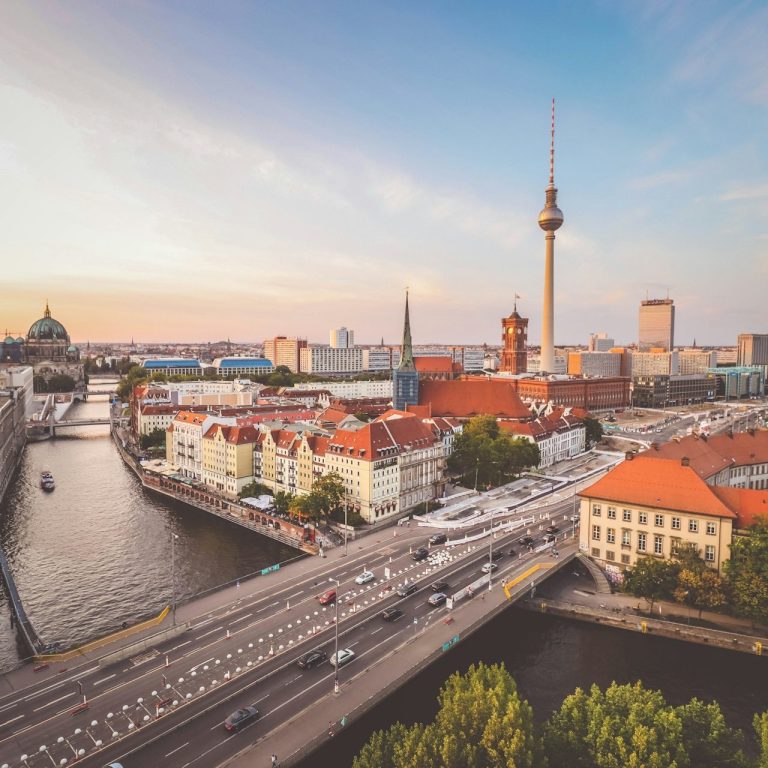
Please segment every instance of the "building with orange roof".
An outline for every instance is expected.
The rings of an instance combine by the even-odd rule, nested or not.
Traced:
[[[214,423],[232,425],[236,423],[235,418],[215,416],[207,412],[197,412],[182,410],[176,414],[172,423],[166,432],[166,457],[168,462],[178,466],[182,475],[195,480],[202,481],[203,465],[203,455],[202,444],[203,436]]]
[[[215,423],[204,434],[202,440],[202,480],[209,487],[231,497],[237,497],[242,488],[254,481],[254,466],[253,455],[259,432],[254,426],[233,426]]]
[[[691,543],[698,549],[707,564],[719,570],[728,558],[737,514],[730,504],[691,467],[687,459],[673,460],[651,457],[635,460],[630,453],[628,459],[579,494],[581,527],[580,548],[609,569],[617,570],[632,567],[641,557],[671,558],[682,542]]]
[[[451,356],[414,356],[413,360],[420,380],[451,380],[455,378],[463,372],[461,364],[454,362]]]
[[[586,448],[586,429],[582,419],[570,414],[569,409],[558,409],[549,415],[542,414],[529,421],[520,421],[500,420],[499,425],[501,429],[517,437],[521,437],[538,445],[540,457],[539,467],[544,468],[576,456],[584,452]]]
[[[420,383],[419,396],[419,406],[427,406],[429,416],[438,416],[467,419],[482,414],[489,414],[499,418],[525,420],[532,418],[530,411],[521,400],[516,390],[515,380],[507,378],[465,377],[452,381],[424,381]]]

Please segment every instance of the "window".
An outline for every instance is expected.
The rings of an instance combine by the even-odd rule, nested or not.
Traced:
[[[601,516],[601,505],[594,504],[592,509],[593,515],[594,516]]]
[[[673,557],[678,554],[681,543],[681,539],[678,537],[672,537],[670,541],[670,553]]]
[[[716,535],[716,523],[714,522],[707,522],[706,525],[706,533],[709,535]]]
[[[592,528],[592,539],[596,541],[600,541],[600,526],[598,525],[593,525]]]
[[[638,515],[638,520],[639,524],[647,524],[647,513],[643,512],[639,512]]]
[[[616,513],[616,508],[614,507],[610,507],[610,505],[607,509],[607,517],[610,519],[616,519],[617,514]]]
[[[664,523],[664,519],[663,515],[659,514],[657,514],[656,513],[654,522],[655,526],[659,527],[663,527]]]
[[[592,556],[595,557],[599,558],[600,556],[600,549],[598,548],[592,547],[591,552]]]
[[[663,536],[655,535],[654,538],[654,554],[659,555],[663,555]]]
[[[644,533],[638,533],[638,543],[637,547],[639,551],[644,552],[646,551],[646,543],[647,535]]]
[[[606,535],[606,541],[611,544],[615,543],[615,529],[611,528],[607,528]]]
[[[606,560],[610,561],[614,561],[615,559],[615,553],[612,551],[606,551]]]
[[[689,520],[689,532],[693,533],[697,533],[698,531],[698,520],[694,519],[690,519],[692,520]]]
[[[715,558],[716,554],[715,546],[711,545],[707,545],[705,548],[705,562],[715,562]]]
[[[631,546],[631,532],[627,530],[622,530],[622,546]]]
[[[621,557],[621,563],[624,564],[629,564],[630,562],[630,555],[626,554],[622,554]]]
[[[624,522],[631,522],[632,518],[632,515],[631,510],[627,509],[623,509],[623,511],[622,518]]]
[[[677,517],[672,517],[671,520],[671,526],[673,530],[681,530],[681,518]]]

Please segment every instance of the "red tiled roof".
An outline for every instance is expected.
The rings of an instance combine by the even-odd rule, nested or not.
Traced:
[[[643,460],[626,460],[595,483],[577,494],[583,497],[669,510],[727,518],[735,518],[736,514],[720,499],[713,488],[706,484],[690,466],[684,466],[678,461],[655,458],[647,458]]]
[[[712,491],[735,513],[737,518],[734,527],[741,529],[745,529],[756,523],[759,516],[768,519],[768,491],[750,489],[715,486]]]
[[[453,373],[453,362],[451,356],[414,356],[414,362],[416,369],[419,373]]]
[[[202,412],[193,412],[186,410],[182,410],[175,416],[175,421],[194,424],[198,425],[202,425],[209,415],[208,413]]]
[[[523,403],[510,382],[499,379],[472,378],[449,381],[438,381],[426,380],[419,383],[419,405],[430,405],[432,415],[459,417],[470,417],[482,414],[490,414],[498,417],[527,420],[531,417],[530,411]]]

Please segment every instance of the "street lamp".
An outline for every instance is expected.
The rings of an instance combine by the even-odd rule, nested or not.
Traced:
[[[489,550],[489,574],[488,572],[489,580],[488,582],[489,586],[488,588],[490,592],[492,588],[493,555],[493,520],[494,512],[492,512],[490,522]]]
[[[476,460],[476,467],[475,478],[474,489],[476,492],[477,488],[478,477],[479,465],[479,456]]]
[[[347,556],[348,538],[348,498],[346,492],[344,498],[344,555]]]
[[[174,627],[176,624],[176,595],[175,572],[175,542],[178,538],[178,534],[172,533],[171,536],[171,570],[172,592],[172,623]]]
[[[329,582],[336,584],[336,597],[334,601],[335,611],[335,618],[334,622],[335,632],[335,650],[334,679],[334,693],[339,694],[339,686],[338,671],[339,667],[338,646],[338,606],[340,586],[340,580],[329,577]]]

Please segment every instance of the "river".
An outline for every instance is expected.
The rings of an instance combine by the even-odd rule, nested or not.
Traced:
[[[29,619],[45,643],[79,644],[117,629],[124,620],[130,623],[155,614],[171,602],[171,534],[177,534],[174,557],[177,599],[183,599],[297,556],[298,551],[209,514],[144,492],[135,476],[123,463],[104,425],[63,429],[59,438],[27,444],[21,466],[0,507],[0,543],[7,556]],[[9,607],[4,591],[0,590],[0,671],[16,667],[28,652],[11,628]],[[108,416],[108,396],[92,395],[86,403],[76,403],[68,412],[67,419]],[[55,477],[56,490],[48,495],[39,486],[40,471],[49,469]],[[92,388],[104,390],[106,384],[101,381]]]

